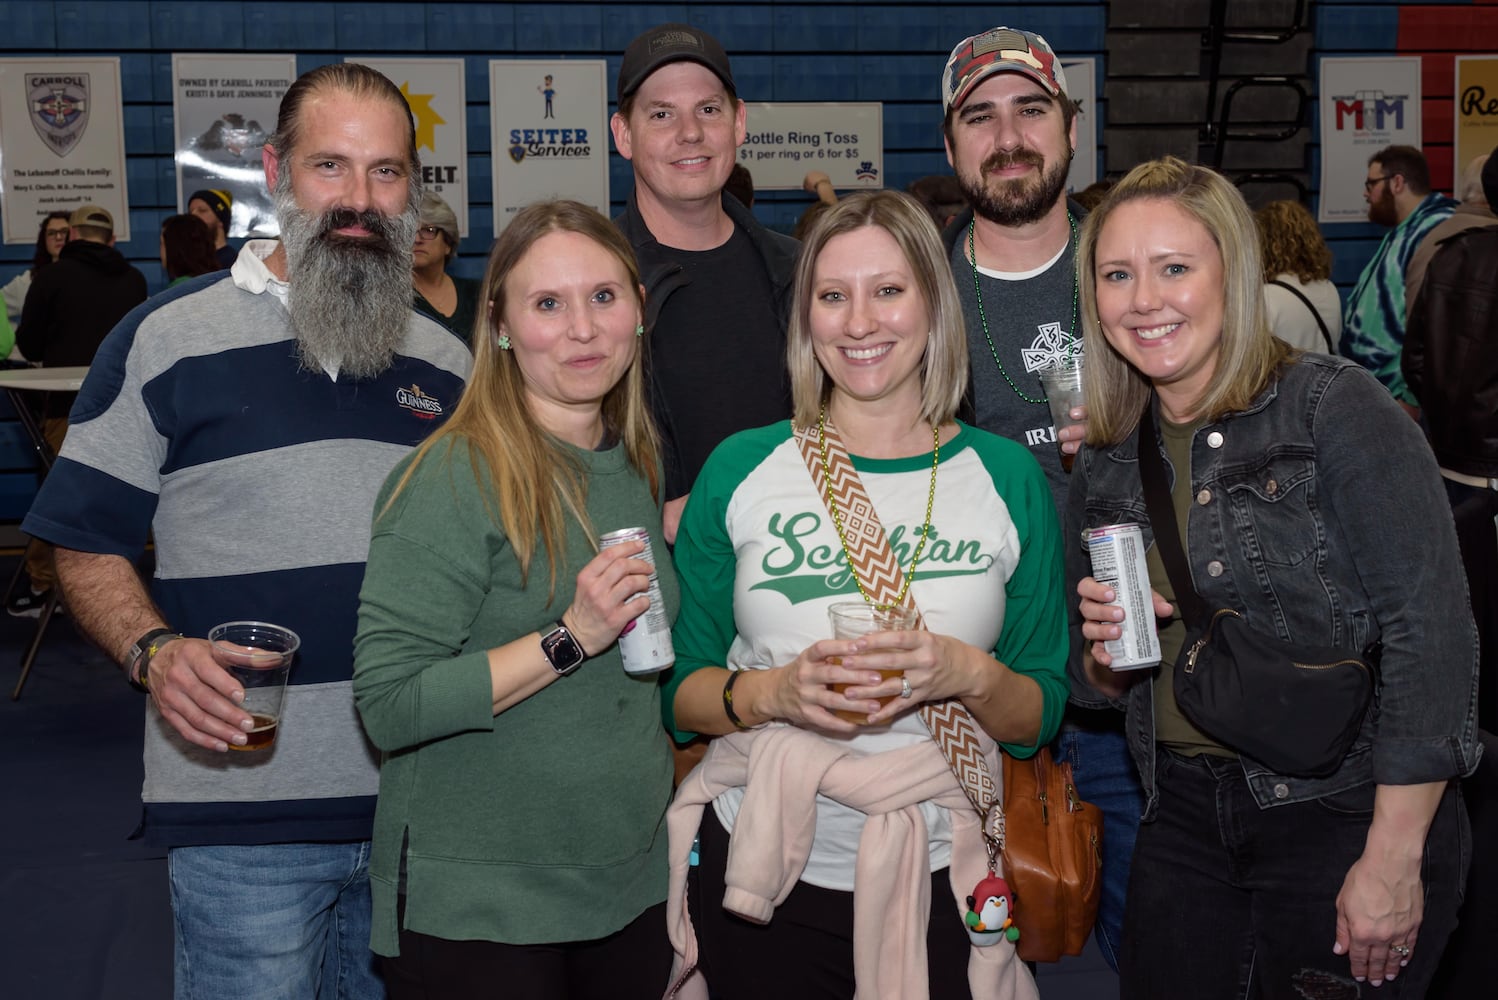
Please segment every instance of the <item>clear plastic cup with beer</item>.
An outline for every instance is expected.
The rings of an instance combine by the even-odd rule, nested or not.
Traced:
[[[828,613],[835,639],[852,640],[875,632],[906,631],[916,628],[916,610],[900,606],[884,606],[861,602],[841,602],[830,606]],[[837,710],[832,714],[847,721],[859,724],[867,724],[867,713]],[[896,669],[878,670],[883,679],[901,676],[904,672]],[[834,692],[842,693],[850,684],[835,683],[830,686]],[[841,657],[832,657],[828,662],[841,663]],[[880,699],[881,705],[887,704],[890,698]]]
[[[1040,371],[1039,376],[1049,407],[1063,469],[1070,473],[1075,456],[1060,450],[1061,446],[1059,435],[1063,429],[1084,422],[1072,417],[1072,411],[1084,405],[1083,384],[1083,357],[1079,355],[1065,358],[1054,367]]]
[[[233,621],[214,626],[208,634],[215,662],[232,675],[244,690],[244,699],[240,707],[250,714],[253,722],[244,745],[229,743],[229,749],[239,751],[258,751],[270,749],[274,744],[281,719],[286,685],[290,667],[300,643],[298,635],[286,627],[258,621]]]

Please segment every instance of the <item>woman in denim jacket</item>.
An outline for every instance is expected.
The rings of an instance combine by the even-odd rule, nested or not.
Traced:
[[[1080,597],[1071,668],[1107,702],[1127,709],[1130,744],[1148,796],[1126,906],[1121,972],[1125,999],[1358,996],[1366,980],[1385,996],[1422,997],[1454,923],[1469,857],[1468,828],[1454,780],[1475,768],[1476,644],[1454,532],[1433,457],[1418,429],[1367,372],[1348,361],[1298,352],[1269,334],[1264,316],[1260,256],[1253,219],[1235,187],[1211,171],[1170,157],[1135,168],[1086,221],[1079,260],[1086,331],[1088,438],[1073,475],[1066,525],[1068,573]],[[1184,635],[1166,573],[1156,554],[1138,468],[1139,420],[1153,396],[1175,509],[1194,586],[1208,606],[1236,608],[1256,631],[1299,643],[1358,651],[1376,637],[1384,644],[1377,698],[1342,766],[1327,779],[1302,779],[1274,773],[1196,728],[1175,704],[1171,672]],[[1143,527],[1162,640],[1160,668],[1113,673],[1103,642],[1120,634],[1113,591],[1091,578],[1083,531],[1124,521]]]

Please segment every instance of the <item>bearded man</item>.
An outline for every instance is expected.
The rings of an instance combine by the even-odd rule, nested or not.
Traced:
[[[1026,444],[1046,472],[1059,511],[1065,504],[1067,481],[1038,373],[1081,351],[1074,250],[1076,230],[1083,210],[1065,198],[1066,182],[1075,146],[1077,105],[1067,95],[1064,71],[1052,48],[1040,35],[1003,26],[964,40],[953,50],[943,75],[944,135],[948,159],[971,208],[947,227],[944,236],[968,327],[973,415],[979,427]]]
[[[1069,97],[1064,69],[1050,44],[1037,33],[1001,26],[963,40],[951,51],[942,78],[943,130],[948,159],[971,208],[947,227],[943,236],[961,300],[968,334],[971,380],[968,403],[977,426],[1026,445],[1044,470],[1063,524],[1069,482],[1038,373],[1082,352],[1075,250],[1083,208],[1064,196],[1075,147],[1077,104]],[[1104,811],[1103,884],[1096,938],[1106,960],[1116,970],[1129,866],[1144,798],[1124,735],[1122,713],[1104,704],[1085,708],[1069,704],[1053,753],[1072,762],[1079,793]],[[1061,446],[1074,455],[1085,431],[1079,425],[1060,432]]]
[[[370,956],[367,862],[377,783],[377,758],[359,728],[351,693],[352,641],[374,497],[389,469],[452,411],[472,361],[461,341],[411,308],[410,279],[420,177],[411,115],[397,87],[372,69],[352,63],[323,66],[304,75],[287,91],[263,159],[284,241],[250,240],[228,272],[180,286],[125,318],[103,342],[73,411],[71,433],[23,528],[58,545],[57,566],[68,607],[86,633],[120,663],[130,684],[147,693],[143,832],[147,842],[166,848],[175,920],[175,997],[370,998],[384,996]],[[241,618],[275,622],[302,637],[272,747],[242,754],[251,724],[238,683],[216,664],[205,636],[216,623]],[[156,571],[148,592],[133,566],[150,532],[155,538]]]

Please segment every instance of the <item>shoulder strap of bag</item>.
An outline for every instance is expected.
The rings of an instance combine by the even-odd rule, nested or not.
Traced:
[[[1153,393],[1140,420],[1136,435],[1140,475],[1155,542],[1185,620],[1190,627],[1205,623],[1208,617],[1202,602],[1194,588],[1180,540],[1180,532],[1160,453],[1154,409],[1156,402]],[[1186,474],[1183,469],[1177,474]]]
[[[1306,296],[1294,286],[1277,278],[1272,280],[1268,283],[1285,289],[1302,302],[1311,313],[1319,327],[1329,354],[1335,355],[1337,351],[1330,334],[1329,329],[1320,313]]]
[[[903,574],[872,503],[838,434],[830,423],[825,426],[827,465],[833,481],[828,485],[816,428],[798,428],[794,437],[824,505],[833,497],[843,521],[843,533],[850,559],[871,597],[879,603],[894,604],[903,587]],[[991,851],[1001,852],[1005,846],[1003,808],[996,796],[994,783],[981,750],[976,723],[959,699],[922,703],[919,713],[976,812]],[[916,611],[918,629],[926,627],[911,593],[905,593],[904,605]]]

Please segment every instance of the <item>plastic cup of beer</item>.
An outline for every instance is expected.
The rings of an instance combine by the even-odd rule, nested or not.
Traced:
[[[229,749],[240,751],[260,751],[272,748],[280,722],[289,669],[301,641],[296,633],[282,626],[258,621],[232,621],[215,626],[207,633],[215,661],[235,678],[244,690],[243,709],[250,714],[254,723],[243,746],[230,742]]]
[[[1056,366],[1039,372],[1039,376],[1050,410],[1059,450],[1061,445],[1059,434],[1064,428],[1082,423],[1071,416],[1071,411],[1084,404],[1083,387],[1083,360],[1081,356],[1072,356],[1064,359]],[[1060,456],[1063,469],[1070,473],[1075,456],[1062,451]]]
[[[907,631],[916,628],[917,615],[913,609],[897,606],[882,606],[861,602],[842,602],[832,605],[828,612],[834,639],[851,640],[876,632]],[[867,713],[837,710],[832,713],[843,720],[859,724],[867,724]],[[878,670],[883,679],[901,676],[903,671],[896,669]],[[850,685],[845,683],[835,683],[830,686],[834,692],[841,693]],[[832,657],[828,662],[841,663],[841,657]],[[882,706],[892,698],[880,699]]]

